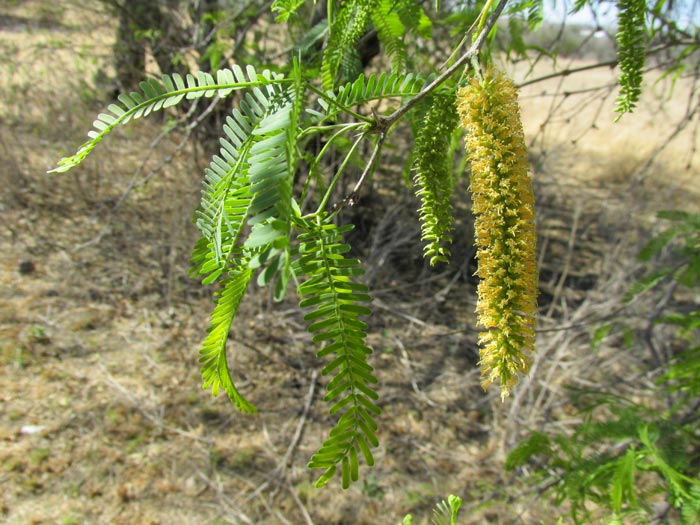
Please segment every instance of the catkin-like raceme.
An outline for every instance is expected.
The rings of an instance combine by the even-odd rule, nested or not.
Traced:
[[[421,238],[425,242],[424,255],[433,266],[437,261],[448,262],[450,253],[449,246],[454,215],[450,200],[453,189],[452,165],[449,153],[452,134],[457,125],[458,118],[455,108],[455,93],[447,91],[433,95],[432,101],[415,139],[414,183],[416,194],[420,200]]]
[[[482,80],[473,79],[469,85],[460,89],[457,96],[457,105],[462,125],[466,132],[466,149],[470,167],[470,188],[472,195],[479,278],[477,308],[478,324],[484,328],[479,337],[483,388],[494,382],[500,382],[502,399],[506,397],[521,373],[528,373],[531,356],[534,350],[537,297],[536,238],[534,219],[534,197],[515,84],[502,73],[488,70]]]
[[[625,113],[632,112],[640,98],[642,90],[641,88],[646,54],[646,15],[647,5],[646,0],[619,0],[617,4],[618,12],[618,29],[616,38],[618,45],[617,57],[620,68],[620,93],[616,102],[616,110],[619,114],[617,121]]]

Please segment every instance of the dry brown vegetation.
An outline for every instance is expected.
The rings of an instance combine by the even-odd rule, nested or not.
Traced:
[[[371,340],[383,408],[376,468],[362,472],[365,481],[346,492],[313,489],[314,476],[304,466],[330,426],[325,405],[317,402],[322,385],[294,299],[273,307],[265,290],[245,302],[232,347],[239,386],[261,410],[256,416],[239,415],[223,397],[215,399],[200,388],[197,354],[211,306],[209,292],[187,277],[189,249],[196,236],[191,220],[205,159],[189,145],[180,149],[177,134],[169,135],[147,159],[150,143],[160,131],[158,119],[134,124],[105,143],[81,168],[61,177],[44,173],[81,142],[94,114],[104,104],[100,72],[108,72],[114,25],[103,11],[89,16],[77,3],[36,1],[6,2],[0,9],[0,209],[4,223],[0,233],[0,521],[10,524],[374,524],[396,524],[410,511],[424,524],[435,501],[453,492],[465,498],[464,523],[553,523],[558,509],[534,502],[538,492],[502,470],[505,451],[530,428],[565,428],[572,423],[564,385],[604,384],[619,369],[642,370],[643,352],[621,351],[620,341],[607,340],[594,352],[588,340],[600,321],[619,314],[620,299],[637,270],[633,255],[648,236],[654,211],[674,207],[697,209],[697,159],[689,158],[689,133],[682,134],[647,164],[683,107],[684,84],[678,84],[671,100],[658,98],[664,86],[651,86],[638,113],[613,126],[610,96],[599,109],[587,95],[565,97],[564,107],[549,93],[614,81],[614,71],[598,70],[574,77],[529,85],[521,92],[527,133],[531,137],[539,216],[542,305],[537,361],[530,377],[503,406],[496,392],[482,393],[475,365],[474,292],[467,218],[457,236],[456,261],[451,267],[430,272],[421,261],[413,199],[406,193],[394,207],[377,195],[366,197],[372,219],[365,255],[375,298]],[[551,65],[541,64],[537,72],[549,72]]]

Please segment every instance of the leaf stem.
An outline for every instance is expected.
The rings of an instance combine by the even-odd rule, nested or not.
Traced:
[[[300,199],[301,202],[304,202],[306,198],[309,185],[316,168],[328,149],[332,146],[336,139],[348,131],[360,127],[367,125],[363,123],[353,123],[351,124],[345,124],[329,138],[324,146],[323,146],[310,165],[309,175],[306,180]],[[338,126],[328,126],[327,129],[334,129]],[[303,131],[305,132],[312,128],[307,128],[308,129]]]
[[[343,105],[333,98],[328,96],[328,94],[317,88],[310,83],[308,81],[306,84],[309,90],[316,94],[328,103],[337,107],[341,110],[351,115],[355,118],[364,122],[372,124],[375,122],[372,118],[362,115]]]
[[[345,207],[354,205],[359,197],[359,190],[365,179],[373,170],[375,166],[384,142],[386,134],[382,132],[376,142],[372,153],[364,168],[363,172],[350,193],[344,197],[342,201],[339,202],[334,205],[330,218],[336,215]]]
[[[366,125],[366,123],[343,123],[331,124],[324,126],[312,126],[304,129],[299,133],[298,138],[302,138],[306,136],[314,133],[318,133],[326,131],[339,130],[338,133],[343,133],[353,129],[361,127]]]
[[[353,154],[361,142],[370,131],[365,131],[359,135],[359,136],[353,144],[343,160],[327,189],[315,213],[317,215],[321,213],[326,206],[334,189],[342,174],[345,168],[349,162]]]
[[[358,192],[363,182],[366,177],[373,169],[375,165],[384,142],[386,134],[382,132],[380,134],[370,158],[368,161],[364,170],[353,189],[352,193],[355,194]]]

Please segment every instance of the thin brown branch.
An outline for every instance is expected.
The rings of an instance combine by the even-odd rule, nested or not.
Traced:
[[[617,60],[611,60],[609,61],[603,62],[574,68],[566,69],[548,74],[540,77],[522,82],[517,85],[518,88],[522,88],[529,85],[549,80],[553,78],[563,77],[582,72],[605,67],[613,68],[618,64]]]
[[[568,68],[541,76],[536,78],[521,82],[516,86],[519,88],[549,80],[553,78],[566,77],[574,74],[596,69],[607,67],[612,69],[618,65],[618,61],[617,59],[611,60],[578,67]],[[656,47],[647,51],[646,56],[650,57],[670,48],[679,47],[675,44],[670,43]]]
[[[339,202],[335,203],[332,208],[332,213],[337,214],[343,209],[348,206],[354,206],[357,202],[359,198],[359,191],[366,177],[373,171],[379,157],[386,136],[385,132],[381,132],[375,145],[369,160],[368,160],[362,173],[358,180],[354,186],[352,191]],[[320,205],[318,209],[322,209]]]
[[[355,185],[353,189],[352,194],[356,195],[365,179],[373,169],[376,163],[378,157],[383,145],[386,135],[382,132],[379,137],[369,160],[363,172]]]
[[[377,125],[380,129],[384,130],[390,127],[421,101],[428,96],[456,72],[465,66],[469,67],[470,62],[477,57],[484,42],[487,36],[496,23],[509,0],[500,0],[494,11],[489,17],[482,30],[468,50],[450,67],[433,81],[419,93],[405,104],[389,116],[377,118]]]

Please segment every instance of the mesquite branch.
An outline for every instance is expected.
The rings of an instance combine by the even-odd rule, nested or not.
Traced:
[[[457,71],[466,66],[468,68],[472,61],[477,57],[484,42],[487,36],[496,23],[509,0],[500,0],[496,7],[485,23],[483,28],[470,47],[457,61],[427,86],[422,91],[393,113],[386,117],[377,117],[375,126],[380,130],[386,130],[413,108],[421,101],[438,88]]]

